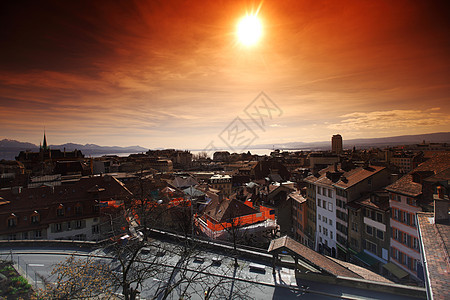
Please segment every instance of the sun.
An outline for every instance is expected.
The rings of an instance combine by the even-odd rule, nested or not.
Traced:
[[[237,29],[237,35],[239,42],[246,46],[253,46],[258,42],[262,35],[262,25],[260,19],[255,15],[247,15],[241,19],[238,24]]]

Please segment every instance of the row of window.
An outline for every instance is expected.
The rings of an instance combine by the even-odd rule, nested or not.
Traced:
[[[371,209],[365,208],[364,211],[364,216],[380,223],[383,223],[383,216],[381,212],[377,212],[377,211]]]
[[[377,246],[376,244],[366,240],[362,240],[362,244],[363,248],[375,254],[376,256],[377,254]]]
[[[332,189],[328,189],[324,187],[323,188],[319,186],[317,188],[317,192],[319,195],[323,195],[328,197],[331,198],[333,197]]]
[[[18,217],[14,213],[10,213],[12,214],[7,218],[7,226],[9,227],[13,227],[17,226],[18,222]],[[32,224],[36,224],[40,222],[40,215],[38,211],[34,211],[31,215],[30,217],[30,221]],[[57,216],[61,217],[65,215],[66,209],[63,204],[60,204],[57,208],[56,212]],[[77,203],[74,208],[75,210],[75,214],[78,215],[82,215],[83,211],[83,209],[81,203]],[[98,206],[94,206],[94,211],[98,211]],[[25,215],[24,220],[27,221],[27,217]],[[70,211],[70,207],[67,207],[67,210]]]
[[[326,225],[327,223],[332,226],[333,225],[333,221],[324,216],[321,216],[319,213],[318,215],[318,219],[325,223]]]
[[[393,207],[392,209],[391,207],[391,215],[392,219],[397,220],[397,221],[412,227],[416,228],[416,224],[415,213],[409,213],[403,210],[398,209]]]
[[[406,200],[406,202],[408,205],[416,207],[417,205],[417,200],[413,198],[409,197],[407,197]],[[390,193],[390,200],[397,201],[397,202],[401,202],[401,196],[399,195],[393,194],[395,193]]]
[[[379,239],[382,240],[384,240],[384,233],[383,231],[371,226],[367,225],[366,226],[366,232],[368,235],[375,236]]]
[[[349,221],[348,220],[348,214],[339,210],[336,210],[336,217],[345,222]]]
[[[347,191],[337,188],[336,191],[336,195],[341,196],[347,198]]]
[[[417,271],[417,268],[418,260],[411,257],[400,251],[394,247],[391,247],[391,258],[395,260],[399,263],[403,265],[409,269],[413,271]]]
[[[23,232],[22,235],[21,239],[29,239],[29,237],[33,238],[38,239],[42,238],[42,231],[40,230],[36,230],[32,232],[31,233],[33,234],[29,235],[29,232]],[[18,238],[18,234],[9,234],[8,236],[8,240],[15,240]]]
[[[323,227],[320,225],[319,226],[319,232],[324,234],[324,235],[328,237],[328,229],[325,227],[321,228]],[[333,236],[333,231],[330,230],[329,232],[330,234],[330,239],[331,239],[335,238]]]
[[[341,245],[346,246],[346,241],[347,243],[346,239],[339,234],[338,233],[336,234],[337,240]]]
[[[17,226],[18,221],[18,217],[13,213],[11,213],[11,214],[7,219],[7,226],[9,227],[13,227]],[[32,224],[36,224],[39,223],[40,219],[40,214],[36,211],[35,211],[31,214],[30,219],[30,220]],[[23,219],[26,221],[27,220],[27,216]]]
[[[298,201],[293,201],[293,204],[294,208],[295,208],[300,211],[303,211],[303,205],[305,204],[301,203],[297,202]]]
[[[337,207],[343,208],[344,210],[346,203],[346,202],[342,200],[338,199],[336,199],[336,203]]]
[[[343,225],[338,222],[336,222],[336,229],[340,232],[346,235],[348,234],[348,229],[347,227]]]
[[[391,227],[391,235],[393,239],[407,246],[408,247],[417,251],[419,250],[419,243],[417,238],[413,236],[409,235],[409,234],[397,229],[398,228]]]
[[[68,230],[72,230],[74,225],[75,230],[76,229],[80,229],[85,227],[85,221],[83,220],[76,220],[73,225],[72,222],[71,222],[59,223],[53,224],[52,229],[53,232],[60,232]]]
[[[321,207],[328,210],[332,212],[333,210],[333,204],[332,202],[328,202],[324,200],[320,199],[318,199],[318,207]]]

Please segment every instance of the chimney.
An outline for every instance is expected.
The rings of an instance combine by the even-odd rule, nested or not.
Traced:
[[[443,187],[442,186],[438,186],[437,189],[437,195],[439,199],[444,199],[445,191]]]
[[[17,195],[21,193],[22,189],[22,187],[18,186],[14,187],[12,187],[12,193],[15,195]]]
[[[449,199],[445,194],[445,188],[441,186],[437,186],[437,194],[434,195],[434,215],[435,223],[442,223],[447,222],[450,220],[449,215]]]

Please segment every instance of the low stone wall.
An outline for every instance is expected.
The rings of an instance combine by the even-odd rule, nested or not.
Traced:
[[[0,248],[8,248],[15,247],[13,248],[22,247],[27,248],[32,247],[44,249],[47,248],[75,249],[79,249],[81,248],[89,250],[96,249],[104,246],[109,243],[109,240],[97,241],[99,242],[93,241],[85,241],[53,240],[12,240],[8,241],[0,240]]]
[[[312,273],[303,273],[296,271],[296,278],[301,279],[325,283],[327,283],[357,288],[376,291],[398,295],[407,296],[422,299],[426,299],[427,297],[425,288],[410,286],[403,285],[392,283],[386,283],[373,281],[362,279],[351,278],[345,277],[337,277],[318,274]]]

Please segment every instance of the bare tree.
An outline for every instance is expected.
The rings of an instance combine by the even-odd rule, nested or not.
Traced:
[[[57,276],[51,281],[54,283],[47,283],[46,288],[37,291],[37,299],[90,299],[101,296],[105,298],[112,294],[113,281],[109,267],[103,263],[90,257],[83,259],[76,258],[71,256],[65,260],[56,264],[52,271],[51,276]]]

